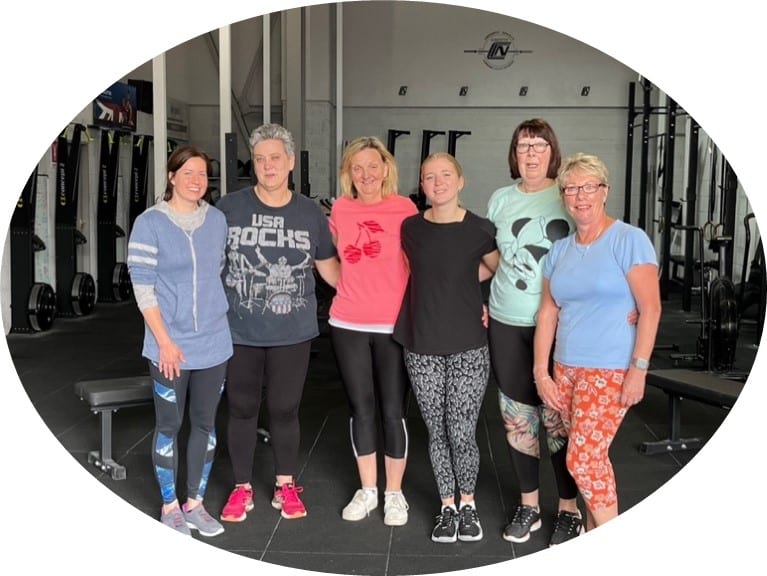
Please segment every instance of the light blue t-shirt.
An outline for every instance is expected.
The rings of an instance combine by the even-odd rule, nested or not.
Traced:
[[[553,241],[566,237],[572,230],[571,220],[563,205],[559,191],[556,185],[534,193],[523,193],[516,184],[495,190],[488,203],[488,217],[497,227],[496,239],[500,254],[500,262],[490,285],[489,314],[495,320],[505,324],[517,326],[534,326],[536,314],[539,308],[542,282],[541,268]]]
[[[616,220],[591,246],[576,245],[574,234],[554,243],[544,265],[543,274],[550,282],[551,296],[560,308],[554,355],[555,361],[572,366],[612,369],[625,369],[629,367],[636,337],[636,325],[628,324],[627,315],[637,307],[626,277],[632,266],[649,263],[657,265],[657,257],[650,239],[643,230]]]

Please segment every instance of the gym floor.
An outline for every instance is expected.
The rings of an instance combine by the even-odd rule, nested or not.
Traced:
[[[369,518],[356,524],[342,521],[339,513],[359,485],[348,436],[348,411],[329,341],[325,333],[316,339],[301,409],[301,467],[298,479],[308,511],[306,519],[284,521],[268,502],[273,481],[270,445],[258,445],[254,469],[255,509],[242,524],[225,524],[226,532],[204,541],[212,546],[259,561],[294,568],[341,574],[399,575],[444,572],[495,564],[546,549],[556,506],[554,481],[549,466],[543,464],[541,489],[544,526],[525,544],[510,544],[500,536],[515,506],[518,493],[497,408],[496,387],[490,383],[477,432],[482,457],[476,499],[486,537],[477,543],[434,544],[429,537],[439,502],[426,448],[426,432],[412,394],[409,403],[410,450],[404,488],[411,509],[407,526],[393,529],[383,525],[381,506]],[[22,383],[35,409],[65,449],[106,487],[152,518],[158,518],[161,502],[152,471],[150,455],[153,421],[151,405],[120,410],[113,418],[113,457],[127,468],[127,479],[116,481],[87,462],[88,452],[100,446],[98,419],[72,391],[77,380],[128,376],[146,373],[146,363],[139,355],[144,325],[133,301],[112,303],[98,303],[90,316],[57,319],[50,330],[38,334],[8,334],[7,343]],[[621,512],[641,502],[676,474],[697,454],[693,451],[650,456],[639,453],[639,444],[668,437],[668,400],[663,392],[649,386],[644,401],[629,413],[614,442],[611,453],[617,477]],[[700,327],[693,323],[697,312],[682,312],[679,296],[673,293],[665,305],[657,344],[676,344],[681,352],[693,352]],[[232,486],[225,434],[226,397],[219,411],[219,446],[205,501],[209,511],[217,516]],[[683,404],[682,435],[708,440],[728,413],[723,409],[692,402]],[[740,329],[735,369],[748,372],[753,364],[759,334],[755,323],[744,323]],[[653,368],[673,367],[668,351],[659,348],[653,356]]]

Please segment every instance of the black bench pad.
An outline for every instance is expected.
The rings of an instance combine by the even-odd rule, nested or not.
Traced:
[[[111,409],[115,407],[123,407],[138,404],[144,404],[153,400],[153,384],[151,376],[146,376],[114,378],[78,381],[75,385],[75,393],[95,410]]]
[[[733,405],[742,390],[744,383],[706,372],[683,369],[664,369],[648,371],[646,383],[664,390],[668,393],[695,400],[717,406],[729,408]]]

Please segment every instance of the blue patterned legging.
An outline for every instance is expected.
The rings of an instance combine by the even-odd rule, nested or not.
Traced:
[[[176,500],[176,483],[178,463],[177,437],[182,427],[187,409],[188,396],[189,434],[186,450],[187,470],[187,498],[203,500],[215,453],[216,440],[215,425],[216,414],[224,386],[227,362],[209,368],[196,370],[182,370],[180,376],[170,380],[165,377],[154,363],[149,361],[150,374],[154,381],[155,429],[153,439],[152,461],[164,504],[168,504]]]
[[[441,500],[455,496],[456,483],[461,494],[474,494],[479,468],[479,451],[476,440],[476,427],[489,376],[489,355],[487,345],[477,349],[448,355],[422,355],[405,350],[405,362],[418,405],[428,431],[430,457]]]

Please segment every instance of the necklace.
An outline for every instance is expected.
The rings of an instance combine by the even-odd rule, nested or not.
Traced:
[[[573,244],[582,257],[587,253],[591,245],[599,239],[604,230],[607,222],[603,220],[595,236],[587,243],[580,243],[576,241],[577,236],[578,236],[577,232],[573,236]]]

